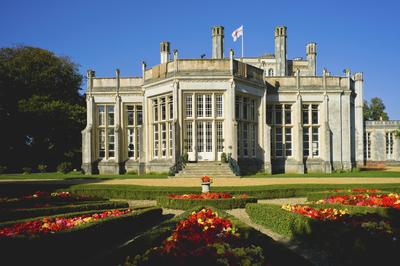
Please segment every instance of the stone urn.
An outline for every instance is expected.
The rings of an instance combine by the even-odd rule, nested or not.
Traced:
[[[201,177],[202,193],[206,193],[210,192],[210,188],[212,181],[212,179],[208,176],[203,176]]]

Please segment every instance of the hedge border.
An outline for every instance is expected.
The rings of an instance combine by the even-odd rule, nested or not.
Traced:
[[[308,193],[324,190],[361,188],[386,190],[396,192],[400,192],[400,183],[394,184],[327,184],[304,184],[282,185],[251,186],[235,187],[212,187],[212,192],[224,192],[234,194],[247,194],[248,196],[260,199],[282,198],[291,197],[305,197]],[[149,186],[127,185],[117,185],[85,184],[72,186],[68,189],[70,192],[102,197],[105,198],[114,198],[125,199],[154,200],[161,196],[165,196],[169,194],[181,194],[200,193],[201,191],[200,187],[163,187]]]
[[[0,222],[17,220],[26,218],[30,218],[60,214],[75,212],[79,212],[95,210],[115,209],[124,208],[128,208],[129,204],[124,201],[104,201],[102,202],[82,203],[66,205],[49,207],[41,208],[30,208],[22,209],[2,210],[0,213]]]
[[[216,199],[182,199],[170,198],[167,196],[157,197],[157,206],[165,208],[174,209],[187,210],[200,205],[211,206],[215,208],[226,210],[227,209],[244,208],[247,203],[256,203],[258,199],[249,197],[245,198],[238,198]]]
[[[348,227],[343,224],[329,221],[320,221],[295,213],[290,212],[282,209],[280,205],[266,204],[246,204],[246,211],[253,222],[259,224],[293,240],[299,241],[303,244],[324,250],[332,261],[341,265],[375,265],[379,262],[393,260],[400,250],[398,243],[371,235],[365,229]],[[375,212],[379,214],[381,210],[373,208],[351,208],[351,213],[356,214],[371,212]],[[390,217],[399,221],[399,215]],[[319,206],[322,207],[333,207],[331,206]]]
[[[302,257],[290,250],[282,244],[275,241],[271,238],[263,234],[224,211],[212,206],[206,206],[203,208],[210,208],[218,213],[219,216],[230,220],[237,229],[241,237],[243,237],[246,244],[251,244],[262,247],[264,255],[269,262],[273,265],[311,265],[311,263]],[[156,228],[143,234],[128,246],[121,250],[119,255],[120,257],[119,262],[113,261],[114,264],[123,263],[126,258],[126,254],[131,254],[131,258],[139,254],[143,254],[148,249],[160,245],[172,232],[175,228],[177,223],[181,220],[186,219],[192,211],[200,211],[203,207],[198,206],[188,210],[180,215],[173,218],[162,223]],[[125,257],[121,256],[125,253]]]
[[[57,264],[66,265],[78,264],[83,265],[90,261],[91,257],[95,257],[108,251],[111,245],[115,245],[124,241],[133,234],[133,236],[147,229],[155,222],[160,221],[162,217],[162,209],[151,207],[152,208],[142,209],[129,214],[117,217],[111,217],[66,230],[49,234],[32,237],[23,236],[11,238],[0,238],[0,246],[3,256],[1,260],[9,263],[5,265],[19,265],[28,264],[53,265],[57,260]],[[86,214],[102,212],[107,210],[97,210],[95,211],[79,212],[66,215],[55,215],[49,217],[69,217]],[[2,226],[24,221],[22,220],[0,224]],[[15,255],[23,251],[25,256],[16,257]],[[25,219],[27,220],[37,220],[36,219]]]

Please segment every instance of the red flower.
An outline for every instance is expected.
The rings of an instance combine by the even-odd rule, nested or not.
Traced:
[[[168,195],[169,198],[178,199],[190,199],[194,200],[213,199],[227,199],[232,198],[234,197],[230,194],[221,192],[217,193],[206,192],[208,193],[194,194],[186,194],[180,195],[172,194]],[[249,197],[245,194],[237,196],[240,198],[246,198]]]
[[[209,176],[205,175],[201,177],[201,181],[204,183],[212,183],[212,180]]]

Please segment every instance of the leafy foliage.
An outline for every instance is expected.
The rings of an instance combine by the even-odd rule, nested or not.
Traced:
[[[84,97],[79,94],[82,77],[79,73],[78,66],[66,57],[60,57],[49,51],[43,49],[25,46],[6,48],[0,48],[0,121],[3,127],[0,148],[2,152],[0,156],[0,164],[6,165],[11,172],[19,171],[24,166],[35,166],[46,163],[50,170],[54,170],[56,165],[72,154],[74,166],[79,167],[80,132],[85,125],[86,114]]]
[[[364,100],[364,120],[382,120],[389,120],[388,114],[383,110],[385,110],[385,106],[382,100],[383,99],[377,98],[379,97],[376,97],[372,98],[370,103],[366,100]]]

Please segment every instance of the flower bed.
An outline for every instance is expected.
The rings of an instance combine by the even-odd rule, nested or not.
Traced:
[[[78,212],[96,210],[112,209],[121,208],[125,208],[129,207],[128,203],[124,201],[86,201],[82,202],[74,202],[67,205],[53,206],[49,207],[35,208],[7,209],[0,211],[0,222],[7,221],[16,220],[26,218],[31,218],[35,217],[52,215],[64,213]]]
[[[30,208],[39,208],[55,206],[66,204],[69,204],[77,202],[97,201],[104,200],[98,197],[88,196],[71,193],[66,191],[56,192],[37,191],[35,193],[19,197],[6,197],[0,198],[0,209]]]
[[[400,251],[400,247],[399,243],[400,235],[399,219],[392,217],[391,218],[383,217],[377,213],[363,213],[353,214],[350,207],[349,209],[342,208],[321,208],[303,205],[287,205],[281,206],[269,204],[248,204],[245,209],[253,222],[260,224],[278,233],[300,241],[304,244],[324,250],[329,255],[331,260],[341,264],[365,264],[378,263],[382,261],[388,261],[394,258]]]
[[[368,193],[364,193],[360,194],[336,195],[319,200],[314,203],[319,204],[335,204],[350,205],[359,206],[380,207],[388,207],[398,209],[400,209],[400,195],[395,193],[384,194]]]
[[[58,217],[46,218],[35,220],[18,223],[14,224],[11,226],[0,228],[0,238],[5,237],[14,237],[23,235],[30,237],[35,235],[51,233],[67,230],[75,227],[94,222],[99,220],[104,219],[111,217],[118,217],[132,212],[133,211],[130,209],[123,210],[115,209],[101,212],[102,213],[84,214],[79,216],[69,217]]]
[[[171,194],[167,196],[157,198],[157,205],[166,208],[177,209],[181,209],[186,210],[194,207],[199,205],[208,206],[213,206],[220,209],[225,209],[244,208],[247,203],[252,203],[257,202],[257,199],[251,198],[244,194],[236,196],[234,196],[228,193],[202,193],[200,194],[185,194],[181,195]]]
[[[315,192],[309,193],[307,195],[307,199],[309,202],[313,202],[318,200],[327,198],[333,196],[342,195],[363,194],[367,193],[380,194],[387,194],[391,193],[391,192],[380,189],[370,188],[355,188],[353,189],[335,189],[324,191]]]
[[[0,247],[2,251],[2,262],[6,265],[54,265],[54,261],[66,265],[85,264],[85,259],[101,256],[112,248],[128,240],[144,230],[146,230],[162,219],[162,210],[158,207],[132,211],[125,209],[83,212],[64,215],[45,217],[17,222],[18,223],[4,223],[0,224],[2,237],[0,237]],[[14,256],[22,251],[24,252],[24,256]]]
[[[264,261],[264,257],[262,253],[262,248],[253,246],[244,246],[240,243],[237,231],[230,220],[219,217],[217,212],[215,212],[210,209],[203,209],[197,212],[194,212],[185,219],[179,222],[172,233],[167,239],[163,241],[162,245],[148,250],[142,255],[136,256],[133,261],[133,265],[233,265],[242,265],[246,262],[249,265],[261,265]],[[127,265],[131,265],[128,261]]]

